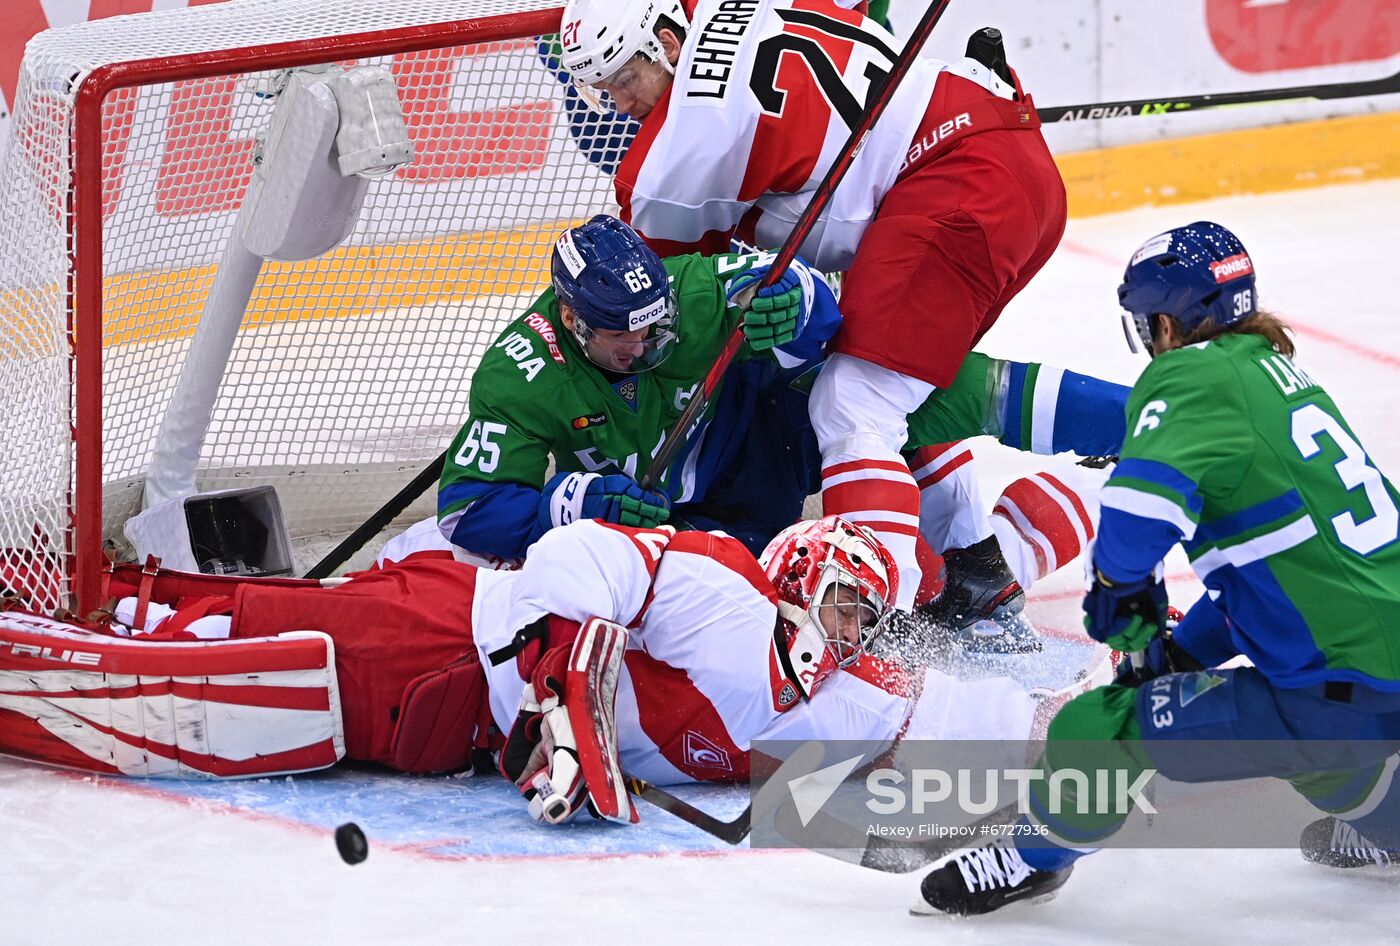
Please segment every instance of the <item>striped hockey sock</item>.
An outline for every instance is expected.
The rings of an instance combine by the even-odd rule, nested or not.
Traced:
[[[1005,489],[993,509],[993,525],[1009,565],[1024,588],[1030,588],[1032,584],[1076,558],[1094,536],[1093,501],[1091,492],[1076,490],[1058,475],[1042,472],[1016,480]]]
[[[900,569],[898,607],[902,610],[911,610],[921,576],[915,553],[915,542],[919,529],[919,491],[906,464],[897,455],[886,458],[837,458],[822,469],[822,503],[825,514],[838,514],[857,524],[870,528],[891,553]]]
[[[922,447],[908,454],[910,468],[919,489],[920,531],[934,549],[940,552],[972,546],[992,534],[976,477],[972,454],[963,441]]]

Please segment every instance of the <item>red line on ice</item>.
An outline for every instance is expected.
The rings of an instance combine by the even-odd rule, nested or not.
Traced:
[[[642,857],[724,857],[741,855],[786,853],[783,849],[753,849],[746,847],[672,851],[596,852],[553,854],[520,854],[442,853],[429,849],[434,845],[466,842],[468,838],[447,838],[423,841],[394,842],[370,838],[374,848],[433,862],[510,861],[598,861]],[[279,826],[299,833],[319,836],[330,842],[333,830],[285,816],[256,811],[213,799],[186,795],[115,776],[105,776],[94,773],[45,767],[52,774],[72,781],[91,782],[94,786],[167,801],[200,811],[214,811],[256,822]]]

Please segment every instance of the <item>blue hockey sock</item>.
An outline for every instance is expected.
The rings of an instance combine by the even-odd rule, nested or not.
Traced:
[[[1313,803],[1348,823],[1368,840],[1390,850],[1400,849],[1400,779],[1397,775],[1397,767],[1393,758],[1385,762],[1356,772],[1354,777],[1330,798],[1310,798]],[[1336,803],[1359,787],[1363,790],[1340,805]]]
[[[1022,832],[1016,836],[1015,845],[1017,851],[1027,865],[1036,870],[1047,871],[1057,871],[1067,868],[1090,851],[1062,847],[1047,838],[1029,834],[1030,823],[1024,815],[1016,823],[1016,827]]]

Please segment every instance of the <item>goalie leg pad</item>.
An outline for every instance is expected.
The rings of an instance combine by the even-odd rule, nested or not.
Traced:
[[[412,774],[427,774],[460,770],[470,767],[473,747],[485,747],[483,709],[487,699],[485,671],[474,653],[448,667],[421,675],[410,682],[404,693],[391,743],[392,767]]]
[[[175,778],[247,778],[316,770],[330,766],[344,756],[345,744],[332,641],[322,633],[300,632],[256,640],[184,643],[126,640],[38,616],[13,612],[0,615],[0,753],[102,773]]]

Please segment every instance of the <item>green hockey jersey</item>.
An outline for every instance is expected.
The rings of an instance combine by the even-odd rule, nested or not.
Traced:
[[[1095,563],[1110,580],[1140,579],[1179,540],[1225,621],[1220,624],[1234,652],[1246,654],[1276,685],[1298,688],[1336,679],[1400,691],[1400,496],[1371,460],[1331,398],[1315,381],[1256,334],[1235,334],[1156,356],[1128,397],[1126,438],[1120,462],[1104,489]]]
[[[692,398],[743,314],[727,300],[728,283],[751,267],[771,259],[771,254],[704,256],[692,254],[664,260],[677,300],[676,341],[669,356],[652,370],[623,376],[606,372],[589,360],[562,322],[553,290],[548,290],[495,340],[473,375],[469,418],[450,447],[439,490],[439,526],[459,545],[514,557],[538,537],[544,526],[535,519],[551,457],[557,472],[623,473],[638,479],[649,471],[651,459]],[[796,377],[820,364],[823,346],[840,322],[833,295],[816,275],[807,326],[798,338],[761,358],[773,359]],[[719,399],[718,390],[685,447],[658,483],[678,503],[703,494],[707,471],[697,468],[696,452]],[[755,357],[744,345],[735,361]]]

